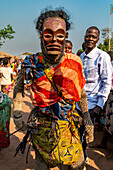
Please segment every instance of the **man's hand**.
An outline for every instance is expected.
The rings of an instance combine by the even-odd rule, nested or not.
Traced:
[[[96,105],[93,109],[90,110],[90,114],[92,118],[95,118],[100,115],[100,114],[102,110],[102,108]]]

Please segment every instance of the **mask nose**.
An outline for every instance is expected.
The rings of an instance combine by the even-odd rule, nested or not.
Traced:
[[[53,39],[51,40],[56,41],[56,38],[57,40],[55,33],[53,36]]]

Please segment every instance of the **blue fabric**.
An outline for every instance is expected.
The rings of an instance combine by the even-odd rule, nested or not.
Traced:
[[[44,72],[44,68],[43,64],[39,63],[38,60],[38,55],[39,53],[35,54],[33,55],[35,55],[33,63],[33,66],[31,61],[33,60],[30,60],[31,56],[26,56],[26,57],[23,62],[24,66],[26,69],[26,78],[27,80],[27,75],[31,74],[29,73],[32,72],[35,77],[36,78],[38,78],[42,77],[45,73]]]

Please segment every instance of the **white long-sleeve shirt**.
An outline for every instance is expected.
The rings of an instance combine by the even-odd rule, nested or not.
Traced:
[[[112,69],[110,57],[107,53],[101,50],[96,47],[91,51],[91,52],[86,55],[85,52],[82,53],[80,57],[83,63],[84,75],[85,75],[86,83],[84,87],[86,91],[88,103],[88,109],[92,109],[93,108],[97,105],[101,107],[101,109],[104,105],[108,97],[111,87],[111,81]]]

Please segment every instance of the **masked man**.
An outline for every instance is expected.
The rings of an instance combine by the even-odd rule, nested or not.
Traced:
[[[18,129],[25,130],[26,128],[26,124],[22,120],[21,110],[22,100],[24,85],[24,71],[31,77],[31,97],[32,103],[34,107],[30,114],[29,118],[27,122],[27,129],[31,133],[32,139],[33,149],[34,147],[36,155],[35,162],[35,170],[41,169],[44,170],[57,166],[63,169],[83,169],[84,165],[84,156],[81,142],[80,137],[79,128],[81,123],[85,124],[87,134],[91,134],[87,138],[90,142],[93,135],[93,128],[91,120],[88,112],[88,108],[86,94],[84,89],[85,79],[83,73],[83,69],[82,62],[80,58],[74,54],[70,53],[64,53],[65,41],[66,36],[67,32],[70,28],[69,17],[62,8],[61,9],[53,10],[46,11],[40,15],[38,19],[36,24],[36,28],[40,35],[41,44],[42,52],[26,57],[22,65],[22,67],[15,84],[14,91],[14,113],[13,111],[15,125]],[[79,106],[82,110],[83,118],[78,114],[75,109],[75,102],[78,102]]]

